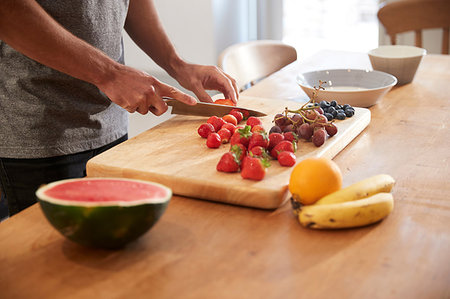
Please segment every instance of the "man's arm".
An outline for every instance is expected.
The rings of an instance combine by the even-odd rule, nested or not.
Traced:
[[[125,26],[126,31],[136,44],[159,65],[164,69],[184,87],[194,92],[197,97],[202,101],[211,102],[211,98],[204,89],[217,90],[223,93],[226,98],[229,98],[236,102],[238,97],[238,89],[235,80],[216,67],[199,65],[187,63],[181,59],[165,32],[155,8],[153,0],[130,0],[129,8]]]
[[[116,62],[101,51],[78,38],[65,29],[43,10],[41,6],[33,0],[1,0],[0,5],[0,39],[24,55],[45,65],[74,77],[94,84],[101,90],[114,102],[131,112],[137,111],[145,115],[149,110],[158,115],[166,111],[167,107],[161,99],[162,96],[169,96],[190,104],[195,104],[195,99],[167,85],[144,73]]]

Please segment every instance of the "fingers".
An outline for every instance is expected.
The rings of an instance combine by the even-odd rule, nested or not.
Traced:
[[[162,97],[168,97],[172,98],[189,105],[195,105],[198,101],[193,97],[185,93],[184,93],[176,88],[160,82],[159,81],[157,85],[155,85],[156,91],[158,95],[161,99],[162,101]]]
[[[199,101],[203,102],[212,103],[213,101],[210,95],[202,88],[199,88],[193,91],[195,95],[196,95],[199,100]]]
[[[239,97],[239,89],[237,83],[237,82],[234,78],[227,74],[228,73],[223,72],[226,77],[230,80],[232,85],[232,89],[231,94],[227,94],[231,91],[227,90],[224,90],[224,94],[225,98],[231,98],[236,104]],[[236,100],[233,100],[233,96],[234,94],[234,99]]]

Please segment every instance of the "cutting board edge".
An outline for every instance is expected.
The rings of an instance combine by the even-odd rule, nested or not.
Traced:
[[[87,177],[114,177],[136,179],[144,180],[162,184],[172,189],[174,195],[210,201],[215,202],[261,209],[273,210],[282,206],[287,202],[289,197],[288,186],[283,186],[277,189],[266,189],[247,187],[243,187],[231,189],[231,188],[224,192],[216,192],[221,188],[220,184],[212,182],[205,183],[205,181],[198,179],[197,180],[180,178],[174,183],[171,177],[155,173],[129,169],[97,164],[91,160],[87,165]],[[207,194],[215,194],[214,198]],[[184,187],[188,184],[189,188]],[[249,184],[253,183],[250,180]]]

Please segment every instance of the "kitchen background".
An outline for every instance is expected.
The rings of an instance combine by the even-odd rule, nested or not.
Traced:
[[[272,39],[281,40],[295,47],[300,61],[323,49],[365,52],[380,45],[390,44],[383,28],[379,26],[376,15],[381,0],[203,0],[154,0],[165,29],[181,56],[193,63],[215,65],[221,51],[232,44],[259,39]],[[166,83],[183,89],[136,46],[124,32],[125,54],[126,64],[145,71]],[[132,137],[171,117],[168,113],[158,117],[150,114],[142,115],[135,113],[129,116],[129,137]],[[429,53],[440,53],[440,42],[442,31],[438,29],[424,30],[423,38],[424,46]],[[406,33],[398,36],[398,44],[414,44],[414,33]]]

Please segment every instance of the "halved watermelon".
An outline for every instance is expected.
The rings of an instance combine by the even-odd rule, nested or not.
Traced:
[[[71,240],[83,245],[102,248],[119,248],[138,238],[150,229],[159,219],[164,212],[172,196],[172,191],[167,187],[156,183],[132,179],[112,178],[84,178],[57,181],[40,187],[36,192],[36,196],[47,219],[59,232]]]

